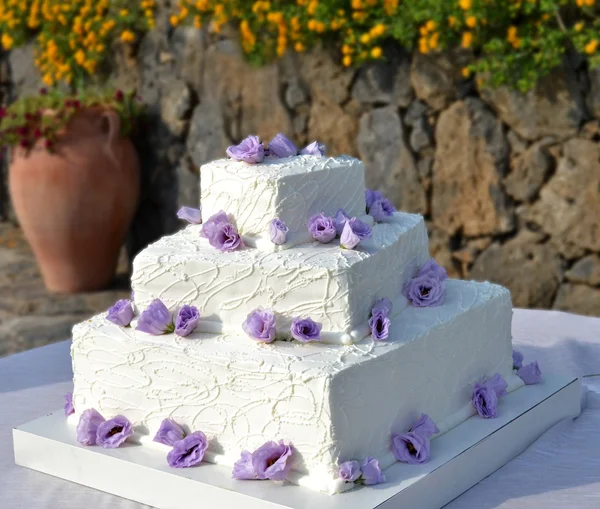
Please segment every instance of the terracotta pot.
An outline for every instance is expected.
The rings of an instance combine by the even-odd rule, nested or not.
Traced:
[[[113,110],[83,109],[73,116],[65,130],[59,134],[54,153],[46,152],[41,143],[28,153],[20,148],[13,150],[12,161],[9,171],[9,187],[16,214],[36,257],[48,291],[70,293],[99,289],[109,284],[114,277],[119,251],[137,208],[140,187],[139,164],[135,149],[129,140],[120,137],[120,118]]]

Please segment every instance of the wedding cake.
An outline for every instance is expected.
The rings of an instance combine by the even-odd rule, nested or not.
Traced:
[[[537,364],[522,368],[522,359],[514,357],[511,344],[511,300],[509,292],[498,285],[447,279],[445,270],[429,258],[426,226],[421,216],[399,212],[379,193],[365,189],[363,162],[351,157],[325,157],[324,147],[316,142],[299,151],[288,138],[278,134],[266,147],[254,136],[227,150],[228,157],[201,167],[201,210],[183,208],[178,215],[190,223],[186,228],[147,247],[133,260],[132,301],[121,301],[108,311],[74,327],[72,349],[74,389],[65,409],[76,426],[80,443],[114,448],[126,440],[165,449],[170,467],[189,467],[205,461],[231,466],[234,479],[286,480],[333,495],[358,485],[385,482],[385,469],[397,461],[419,464],[435,453],[435,438],[473,415],[492,417],[502,410],[497,398],[538,375]]]

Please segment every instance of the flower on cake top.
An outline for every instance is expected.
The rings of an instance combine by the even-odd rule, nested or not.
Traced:
[[[177,217],[190,223],[191,224],[198,224],[202,223],[201,210],[202,209],[198,209],[184,206],[179,209],[177,213]]]
[[[421,268],[416,276],[408,281],[403,290],[404,296],[416,307],[422,307],[439,306],[444,302],[445,290],[445,281],[447,278],[447,271],[437,263],[434,259],[429,259]]]
[[[497,410],[499,398],[506,393],[507,383],[500,374],[497,373],[484,382],[475,384],[473,389],[472,404],[479,415],[484,418],[493,418],[497,416]]]
[[[342,248],[351,249],[355,248],[359,243],[371,237],[372,235],[372,231],[370,227],[359,219],[354,217],[345,222],[340,238],[340,245]]]
[[[172,314],[160,299],[155,299],[150,304],[140,315],[135,329],[153,335],[161,335],[174,332],[180,336],[185,337],[192,333],[197,327],[200,317],[199,311],[195,306],[185,305],[180,308],[174,320]]]
[[[119,415],[115,417],[98,424],[96,439],[96,445],[99,445],[104,448],[117,448],[128,438],[132,436],[134,432],[131,423],[125,416]]]
[[[223,252],[232,251],[244,246],[242,239],[234,225],[230,222],[226,213],[222,210],[209,218],[202,226],[200,236],[208,239],[210,245]]]
[[[64,412],[65,416],[67,416],[72,415],[75,411],[73,403],[73,395],[71,392],[67,392],[64,397],[65,402],[64,403]]]
[[[362,473],[360,467],[360,462],[352,460],[351,461],[347,461],[339,465],[339,475],[341,479],[348,483],[353,483],[357,481],[360,477]]]
[[[195,306],[187,305],[182,306],[177,315],[175,322],[175,333],[180,336],[185,337],[192,333],[197,327],[200,317],[199,310]]]
[[[283,133],[279,133],[269,142],[268,147],[268,156],[274,156],[279,158],[283,158],[298,155],[298,150],[294,143],[286,137]]]
[[[196,431],[186,436],[182,439],[175,442],[172,449],[167,456],[167,463],[173,468],[188,468],[199,464],[203,459],[208,446],[208,441],[204,433],[200,431]]]
[[[386,481],[385,477],[381,470],[378,460],[368,456],[362,463],[362,464],[354,460],[347,461],[340,464],[338,472],[340,478],[347,483],[352,483],[368,485],[378,484]]]
[[[523,364],[524,357],[522,353],[516,350],[512,350],[512,355],[513,369],[517,370],[521,368]]]
[[[259,308],[249,313],[242,326],[242,327],[248,336],[257,341],[265,343],[270,343],[275,340],[276,334],[276,322],[275,315],[269,310]]]
[[[121,299],[116,302],[108,311],[106,318],[109,321],[117,325],[125,327],[129,326],[134,316],[134,313],[131,301],[127,299]]]
[[[319,341],[321,338],[321,334],[322,324],[314,321],[310,317],[304,318],[297,317],[293,319],[290,330],[292,337],[298,341],[305,343],[315,341]]]
[[[381,341],[387,339],[391,322],[389,316],[392,309],[392,304],[390,300],[386,298],[383,298],[376,302],[372,309],[370,318],[368,322],[372,337],[376,341]]]
[[[165,445],[173,447],[176,442],[183,439],[185,437],[185,433],[181,427],[176,422],[171,419],[166,418],[161,423],[153,439],[154,442],[161,443]]]
[[[334,218],[326,216],[321,213],[312,216],[307,223],[307,227],[314,239],[322,243],[327,243],[332,241],[336,236],[336,227]]]
[[[237,145],[232,145],[227,148],[226,153],[230,158],[252,164],[260,163],[264,160],[265,154],[265,149],[258,136],[251,135],[244,139]]]
[[[314,141],[299,151],[300,155],[304,155],[323,156],[325,155],[326,149],[324,145],[317,142],[318,141]]]
[[[240,458],[234,465],[232,477],[238,480],[264,480],[283,481],[286,477],[291,469],[294,456],[294,450],[292,444],[284,440],[278,442],[270,441],[264,444],[253,452],[243,451]]]
[[[394,456],[398,461],[410,464],[419,464],[427,461],[430,455],[430,439],[434,434],[439,432],[439,430],[431,418],[426,414],[422,414],[417,422],[410,428],[408,432],[399,434],[392,434],[392,452]]]
[[[270,238],[273,243],[277,245],[281,245],[285,243],[287,238],[287,234],[289,230],[287,226],[283,221],[278,218],[276,218],[271,221],[269,226]]]
[[[376,221],[381,222],[392,216],[396,209],[388,199],[384,198],[382,194],[378,191],[367,189],[365,192],[366,210],[367,214],[371,215]]]

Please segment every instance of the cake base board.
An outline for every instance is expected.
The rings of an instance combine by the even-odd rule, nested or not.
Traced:
[[[267,481],[236,481],[231,479],[231,468],[205,463],[190,469],[172,469],[168,467],[164,451],[132,444],[115,449],[82,446],[77,443],[74,426],[68,424],[61,410],[13,429],[15,462],[19,465],[161,509],[186,509],[200,504],[204,507],[259,509],[289,508],[294,509],[438,509],[486,477],[523,451],[543,433],[561,420],[580,415],[580,379],[547,376],[541,384],[523,387],[501,398],[498,418],[487,420],[474,416],[432,442],[432,456],[427,463],[420,465],[395,464],[385,471],[387,482],[378,486],[360,487],[340,495],[330,496],[289,484],[282,485]]]

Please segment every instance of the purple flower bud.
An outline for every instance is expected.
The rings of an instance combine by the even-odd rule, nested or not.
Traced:
[[[264,147],[257,136],[253,136],[251,135],[244,139],[240,144],[229,146],[226,151],[227,155],[233,159],[246,162],[252,164],[263,162],[265,155]]]
[[[173,332],[174,327],[171,313],[160,299],[154,299],[151,303],[141,314],[138,320],[136,330],[148,333],[154,335],[161,335],[167,333]]]
[[[340,239],[340,246],[347,249],[353,249],[362,241],[372,236],[372,230],[368,225],[355,217],[345,222],[345,224]]]
[[[93,408],[84,411],[81,416],[77,428],[77,441],[81,444],[90,446],[96,444],[97,436],[97,430],[100,424],[101,424],[106,420]]]
[[[230,223],[220,223],[213,229],[211,237],[208,238],[210,245],[222,252],[227,252],[236,250],[239,248],[244,246],[242,239],[234,225]]]
[[[290,140],[283,134],[279,133],[269,142],[268,147],[269,155],[274,156],[279,158],[283,158],[297,155],[298,150],[294,143]]]
[[[161,443],[168,446],[173,446],[177,441],[182,440],[185,436],[183,429],[174,421],[170,419],[164,419],[161,423],[159,428],[153,439],[154,442]]]
[[[327,243],[333,240],[336,236],[336,228],[334,219],[321,213],[313,216],[308,220],[307,227],[314,239],[322,243]]]
[[[340,236],[346,223],[350,218],[346,213],[344,209],[339,209],[336,213],[335,218],[336,235]]]
[[[392,435],[392,451],[395,457],[398,461],[410,464],[418,464],[426,462],[430,454],[430,442],[429,438],[418,433],[412,432]]]
[[[513,369],[517,369],[517,370],[523,367],[523,361],[524,357],[522,353],[516,350],[512,350]]]
[[[230,223],[229,219],[226,213],[222,210],[215,214],[210,217],[207,221],[203,223],[200,234],[200,236],[209,239],[214,235],[216,231],[219,224],[224,223],[226,224]]]
[[[507,386],[505,381],[500,374],[496,373],[493,377],[482,383],[476,383],[474,386],[472,398],[472,403],[478,414],[484,418],[493,418],[497,416],[497,412],[498,398],[505,393]]]
[[[257,479],[269,479],[275,481],[283,481],[286,477],[291,469],[294,453],[291,443],[280,439],[279,443],[272,441],[266,443],[253,452],[252,457],[252,463]]]
[[[277,245],[281,245],[286,242],[287,234],[289,230],[285,223],[278,218],[276,218],[271,221],[270,226],[270,237],[272,242]]]
[[[299,151],[300,155],[326,156],[325,155],[326,150],[324,145],[314,141],[308,145],[304,148]]]
[[[192,333],[196,328],[200,318],[200,314],[196,306],[184,305],[178,312],[175,322],[175,333],[180,336],[185,337]]]
[[[380,310],[374,310],[370,318],[368,323],[371,333],[373,340],[377,341],[381,341],[387,339],[389,335],[389,330],[391,323],[390,319],[384,311]]]
[[[201,213],[201,209],[199,209],[183,206],[185,207],[181,207],[177,213],[177,217],[190,223],[191,224],[200,224],[202,221]]]
[[[382,483],[386,481],[385,475],[382,472],[379,463],[377,459],[371,457],[367,457],[361,465],[362,476],[359,480],[362,484],[367,485],[373,485]]]
[[[208,446],[208,442],[206,436],[200,431],[196,431],[175,443],[172,450],[167,454],[167,463],[173,468],[185,468],[195,466],[201,462]]]
[[[381,192],[370,189],[366,189],[365,192],[366,211],[368,212],[370,208],[374,201],[381,199],[383,199],[383,196]]]
[[[374,201],[371,205],[368,210],[368,214],[372,216],[375,221],[383,221],[387,218],[393,215],[396,209],[388,199],[382,198]]]
[[[358,461],[348,461],[339,465],[339,477],[343,480],[348,483],[353,483],[358,480],[361,475],[360,465]]]
[[[248,451],[242,451],[241,457],[234,465],[232,473],[232,478],[239,480],[253,480],[257,478],[257,475],[252,462],[252,454]]]
[[[97,429],[96,444],[104,448],[117,448],[128,438],[134,434],[133,428],[129,420],[120,414],[115,417],[105,421],[99,425]]]
[[[258,341],[266,343],[270,343],[275,340],[276,332],[276,319],[273,313],[269,310],[263,310],[262,308],[258,308],[250,313],[242,325],[243,329],[249,337]]]
[[[303,343],[320,340],[320,336],[322,327],[322,324],[314,321],[310,318],[302,318],[298,317],[293,319],[290,331],[293,338]]]
[[[537,361],[535,361],[526,365],[525,365],[518,369],[517,374],[523,381],[526,385],[530,385],[540,383],[542,379],[541,375],[541,371]]]
[[[115,324],[120,326],[125,327],[129,326],[134,316],[133,308],[130,300],[126,299],[121,299],[114,304],[108,311],[106,319],[111,322]]]
[[[64,410],[65,416],[67,416],[72,415],[75,411],[73,404],[73,395],[71,392],[67,392],[64,397],[65,401],[64,406]]]

